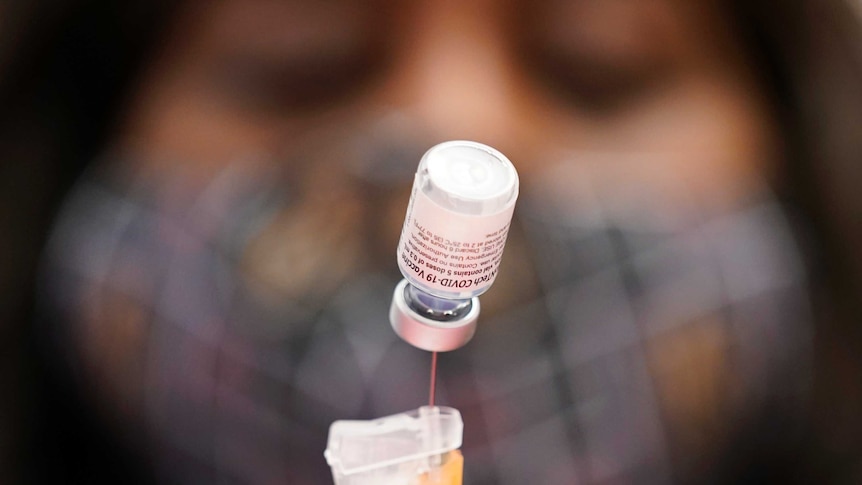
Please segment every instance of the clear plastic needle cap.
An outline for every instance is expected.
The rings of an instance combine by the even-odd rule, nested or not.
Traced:
[[[429,479],[448,467],[450,459],[460,466],[460,452],[455,451],[462,445],[463,423],[459,411],[454,408],[425,406],[419,409],[368,421],[343,420],[334,422],[330,428],[327,448],[324,455],[331,468],[336,485],[405,485],[441,483],[437,480]],[[457,479],[460,484],[460,467]]]

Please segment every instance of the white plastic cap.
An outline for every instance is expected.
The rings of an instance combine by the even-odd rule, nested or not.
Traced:
[[[442,207],[453,212],[478,216],[486,216],[496,214],[513,206],[518,195],[519,181],[517,171],[507,157],[494,148],[477,142],[462,140],[456,140],[438,144],[428,150],[420,161],[417,171],[422,177],[423,190],[427,192],[430,198]]]
[[[414,483],[417,477],[441,465],[442,456],[461,447],[463,434],[463,421],[458,410],[446,407],[427,407],[369,421],[337,421],[331,424],[325,457],[332,470],[335,485],[400,485]]]
[[[408,280],[401,280],[394,290],[389,316],[391,325],[394,330],[401,338],[415,347],[432,352],[442,352],[451,351],[461,347],[470,341],[475,333],[478,318],[480,311],[480,305],[478,297],[472,298],[470,310],[464,315],[456,319],[445,321],[439,321],[424,317],[411,308],[406,301],[405,290],[408,284]]]

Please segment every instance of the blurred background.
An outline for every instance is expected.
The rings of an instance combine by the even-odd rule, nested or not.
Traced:
[[[336,419],[367,419],[413,409],[426,402],[430,355],[397,339],[386,320],[392,291],[399,278],[395,250],[416,165],[425,149],[448,139],[469,139],[492,145],[511,158],[521,176],[521,193],[497,283],[482,299],[483,314],[476,337],[467,347],[440,356],[438,403],[460,409],[465,420],[465,483],[862,483],[862,202],[862,34],[859,2],[832,0],[541,0],[337,0],[107,1],[65,0],[0,3],[0,346],[0,475],[3,483],[332,483],[323,455],[329,425]]]

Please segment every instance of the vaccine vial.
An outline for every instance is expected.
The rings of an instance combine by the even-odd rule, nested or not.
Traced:
[[[396,287],[390,312],[390,321],[397,334],[414,346],[431,351],[448,351],[461,347],[473,337],[480,308],[478,296],[488,290],[496,278],[519,190],[518,175],[512,163],[500,152],[486,145],[469,141],[450,141],[432,147],[422,158],[419,164],[397,250],[397,262],[404,279]]]

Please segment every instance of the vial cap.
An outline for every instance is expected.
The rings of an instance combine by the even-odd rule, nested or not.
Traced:
[[[458,213],[477,215],[488,215],[500,212],[513,205],[518,193],[518,175],[512,163],[499,151],[489,146],[475,142],[463,140],[456,140],[438,144],[427,151],[420,162],[419,171],[427,173],[427,181],[430,185],[427,189],[429,197],[443,207]]]
[[[456,319],[448,321],[439,321],[426,318],[411,308],[405,297],[405,290],[408,284],[407,280],[402,280],[395,288],[390,309],[390,322],[393,329],[401,338],[415,347],[428,351],[437,352],[444,352],[454,350],[461,347],[470,341],[475,333],[480,309],[479,299],[475,297],[470,300],[472,304],[469,312]]]

